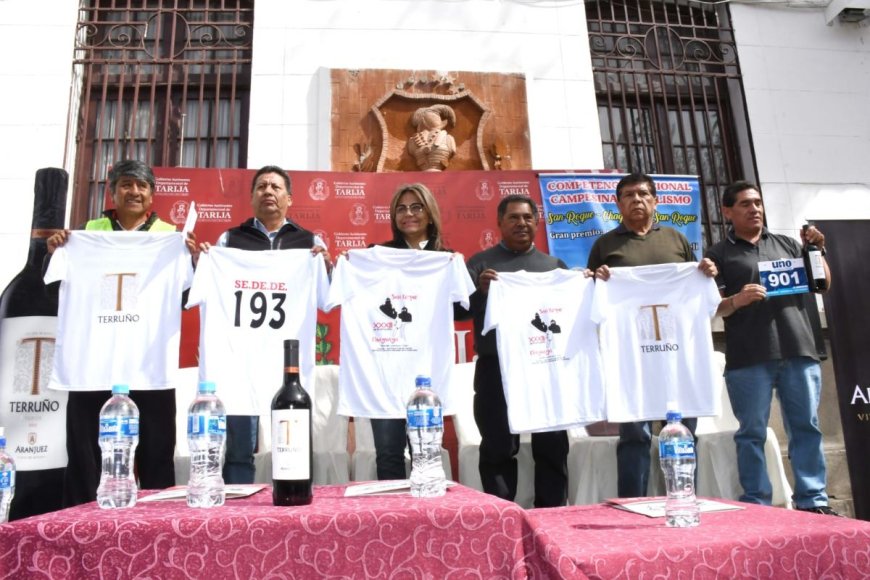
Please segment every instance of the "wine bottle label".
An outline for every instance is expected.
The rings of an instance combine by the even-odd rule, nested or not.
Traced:
[[[15,483],[15,470],[4,470],[0,472],[0,489],[5,490],[14,487]]]
[[[198,435],[202,434],[217,435],[224,435],[226,432],[226,417],[223,415],[218,416],[201,414],[190,414],[188,417],[188,435]]]
[[[0,319],[0,402],[0,424],[6,428],[7,449],[15,459],[18,470],[25,471],[62,468],[67,462],[65,433],[66,407],[68,396],[66,392],[47,388],[53,367],[57,318],[53,316],[25,316]]]
[[[139,432],[139,417],[100,417],[100,437],[138,436]]]
[[[771,261],[762,261],[758,262],[760,280],[767,292],[768,297],[783,295],[805,293],[809,292],[806,269],[802,258],[790,258]]]
[[[409,428],[418,428],[439,427],[443,425],[442,409],[439,407],[412,407],[407,410],[407,423]]]
[[[686,441],[681,441],[671,440],[669,441],[660,441],[660,457],[664,459],[691,458],[694,458],[695,454],[694,442],[690,440]]]
[[[311,478],[311,466],[310,411],[305,409],[284,409],[271,411],[272,430],[272,479],[277,480],[306,480]]]
[[[811,278],[814,280],[821,279],[825,279],[825,273],[822,258],[821,251],[811,251],[809,254],[809,261],[811,272]]]

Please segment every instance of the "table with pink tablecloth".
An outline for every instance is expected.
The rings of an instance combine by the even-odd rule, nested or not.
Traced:
[[[695,528],[666,528],[663,518],[654,519],[603,505],[574,506],[565,508],[529,510],[528,514],[542,545],[557,546],[564,570],[571,568],[563,559],[568,558],[586,577],[612,580],[646,578],[665,579],[752,578],[810,579],[814,578],[859,579],[870,578],[870,522],[746,504],[733,504],[744,506],[743,510],[702,513],[700,526]]]
[[[460,486],[453,486],[443,498],[417,499],[402,495],[343,498],[344,486],[316,487],[312,505],[293,508],[272,506],[269,489],[248,498],[228,500],[222,508],[189,509],[184,501],[144,502],[125,510],[101,510],[93,503],[0,525],[0,578],[134,578],[315,578],[320,577],[363,578],[550,578],[570,575],[559,570],[560,556],[543,545],[529,525],[526,512],[515,504]]]

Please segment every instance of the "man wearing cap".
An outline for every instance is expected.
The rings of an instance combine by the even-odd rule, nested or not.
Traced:
[[[68,507],[95,500],[100,473],[101,453],[98,442],[99,434],[99,415],[102,405],[112,396],[110,391],[71,391],[68,397],[66,420],[66,439],[68,462],[64,478],[63,506]],[[161,489],[175,485],[174,466],[174,455],[176,439],[176,406],[174,389],[130,391],[130,395],[140,411],[140,437],[136,455],[140,484],[143,489]],[[91,231],[131,231],[176,232],[175,226],[161,220],[151,209],[156,180],[149,165],[136,160],[123,160],[114,165],[109,172],[108,188],[115,207],[104,212],[102,217],[88,221],[83,229]],[[68,240],[69,230],[61,230],[47,239],[47,250],[50,255]]]

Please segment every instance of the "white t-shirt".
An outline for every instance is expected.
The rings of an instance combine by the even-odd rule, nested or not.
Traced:
[[[342,305],[338,414],[371,418],[405,418],[407,401],[414,389],[416,375],[430,376],[432,387],[441,400],[444,414],[455,413],[455,394],[450,391],[450,371],[454,364],[453,303],[458,301],[466,308],[474,287],[463,261],[455,253],[378,247],[349,251],[349,259],[340,258],[334,271],[327,309]]]
[[[216,382],[217,394],[231,415],[269,415],[271,401],[283,381],[283,340],[294,338],[300,341],[300,381],[314,401],[315,338],[317,309],[324,304],[329,284],[323,258],[308,249],[253,251],[221,247],[214,247],[200,256],[187,304],[187,308],[200,305],[199,379]]]
[[[669,402],[674,402],[684,417],[710,416],[718,414],[718,398],[716,394],[716,375],[710,322],[721,300],[714,280],[699,271],[696,262],[610,269],[610,280],[596,283],[591,317],[599,324],[600,345],[605,371],[608,421],[619,422],[664,419]]]
[[[589,317],[594,283],[581,272],[558,269],[542,273],[518,272],[500,272],[489,288],[483,333],[497,329],[497,346],[510,428],[512,433],[550,431],[585,425],[605,418],[605,401],[600,359],[594,325]]]
[[[170,232],[108,232],[72,231],[65,245],[54,252],[44,279],[46,283],[62,281],[59,298],[57,339],[50,388],[75,391],[109,390],[114,384],[127,383],[132,390],[151,390],[172,388],[171,380],[178,368],[182,292],[190,285],[192,270],[190,255],[185,246],[183,234]]]

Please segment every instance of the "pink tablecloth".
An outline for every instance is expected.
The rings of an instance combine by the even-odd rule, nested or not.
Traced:
[[[569,573],[557,571],[560,561],[558,551],[549,550],[529,526],[526,512],[514,504],[459,486],[450,489],[444,498],[418,500],[405,496],[343,498],[343,486],[316,487],[312,505],[298,508],[273,508],[268,489],[249,498],[228,501],[223,507],[204,510],[189,509],[184,502],[140,503],[128,510],[100,510],[95,503],[0,525],[0,578],[210,578],[374,578],[552,578],[570,575],[573,564],[563,559]]]
[[[540,545],[557,546],[562,558],[568,558],[589,578],[634,580],[640,578],[673,579],[742,578],[761,579],[870,578],[870,523],[849,519],[811,514],[776,508],[740,504],[746,509],[735,511],[703,513],[700,527],[679,529],[665,527],[663,519],[654,519],[601,505],[531,510],[527,513],[540,537]],[[563,570],[569,566],[562,560]]]

